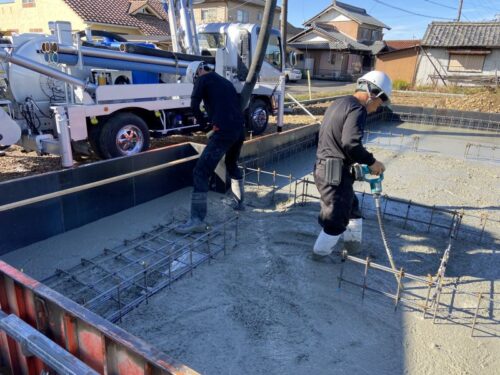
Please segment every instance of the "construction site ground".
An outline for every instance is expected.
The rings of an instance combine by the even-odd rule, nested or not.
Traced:
[[[469,91],[465,96],[444,96],[439,93],[434,97],[431,92],[424,95],[417,95],[413,93],[395,93],[393,99],[394,104],[456,109],[467,111],[500,112],[500,92],[490,89]],[[13,179],[61,169],[59,156],[50,155],[39,156],[34,152],[25,153],[20,146],[13,146],[6,151],[6,155],[0,158],[0,182]],[[314,120],[300,109],[296,109],[293,113],[285,116],[284,123],[284,130],[310,123]],[[206,139],[202,134],[187,136],[172,136],[165,139],[152,140],[152,148],[162,147],[169,144],[182,142],[188,140],[205,143]],[[307,107],[320,121],[329,103],[323,103]],[[324,81],[320,92],[313,91],[314,97],[338,95],[340,91],[325,92]],[[276,124],[273,118],[265,134],[276,133]],[[92,162],[94,158],[87,158],[76,162],[76,165]],[[305,95],[300,99],[306,99]]]
[[[499,306],[482,306],[477,329],[471,338],[470,320],[450,319],[453,295],[445,295],[435,325],[429,315],[424,320],[421,313],[402,305],[395,311],[393,299],[367,292],[363,302],[360,288],[345,284],[339,290],[340,257],[334,257],[318,262],[311,259],[311,248],[320,229],[316,219],[320,204],[314,199],[303,205],[293,205],[284,199],[290,191],[284,182],[281,190],[273,195],[269,187],[247,184],[247,210],[240,214],[239,241],[234,249],[199,268],[151,298],[121,320],[122,327],[203,374],[400,374],[497,374],[500,362]],[[381,123],[378,128],[422,135],[422,142],[416,152],[410,148],[382,147],[373,139],[367,146],[388,166],[383,184],[384,192],[390,196],[453,210],[463,208],[465,212],[499,218],[500,166],[487,160],[466,160],[456,151],[472,137],[500,142],[489,133],[466,131],[459,129],[407,124]],[[134,238],[158,224],[187,218],[191,189],[187,188],[131,209],[5,255],[4,260],[39,280],[49,276],[58,268],[66,269],[79,262],[80,257],[91,257],[128,239]],[[484,244],[460,240],[453,246],[445,283],[493,298],[499,298],[500,278],[499,234],[486,231]],[[397,264],[409,272],[423,277],[436,273],[442,254],[448,243],[447,234],[415,230],[387,217],[384,224]],[[308,150],[266,168],[288,175],[311,178],[315,150]],[[388,265],[376,220],[372,217],[365,220],[361,258],[369,255],[377,263]],[[215,223],[233,216],[234,212],[223,203],[223,195],[210,192],[208,222]],[[369,280],[370,285],[394,292],[397,284],[391,274],[373,274]],[[344,277],[361,282],[363,266],[345,265]],[[425,289],[409,282],[405,286],[406,290],[424,294]],[[369,191],[365,183],[356,189]],[[464,301],[473,307],[476,301]]]

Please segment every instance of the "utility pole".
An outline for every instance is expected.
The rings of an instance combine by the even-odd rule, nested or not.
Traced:
[[[281,17],[281,35],[283,47],[283,51],[285,55],[285,60],[287,55],[286,51],[287,43],[287,6],[288,0],[282,0]]]
[[[460,0],[459,2],[458,13],[457,22],[460,22],[462,9],[463,4],[463,0]]]

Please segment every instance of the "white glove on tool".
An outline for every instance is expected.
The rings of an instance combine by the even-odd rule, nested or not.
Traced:
[[[334,248],[337,243],[340,236],[330,235],[326,234],[322,229],[315,243],[313,249],[314,254],[321,256],[325,256],[329,255],[333,252]]]

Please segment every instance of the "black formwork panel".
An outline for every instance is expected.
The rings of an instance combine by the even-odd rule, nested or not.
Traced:
[[[0,183],[0,206],[122,175],[177,160],[179,163],[156,171],[84,190],[5,211],[0,211],[0,255],[81,226],[188,186],[192,185],[192,171],[197,159],[182,161],[182,159],[198,155],[199,151],[190,143],[184,143],[131,156],[98,162],[70,169]]]

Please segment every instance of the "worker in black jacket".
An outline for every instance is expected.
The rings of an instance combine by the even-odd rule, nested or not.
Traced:
[[[235,202],[233,208],[237,210],[243,210],[244,193],[242,175],[237,163],[245,137],[244,117],[241,110],[239,97],[232,83],[211,70],[208,64],[202,63],[191,64],[187,72],[188,79],[192,77],[194,84],[191,100],[192,111],[198,122],[203,128],[207,128],[207,122],[213,126],[208,143],[197,162],[193,174],[193,188],[191,206],[191,217],[186,223],[175,228],[178,233],[202,232],[206,230],[205,218],[207,213],[207,196],[209,188],[209,178],[216,168],[220,160],[225,156],[226,171],[231,179],[231,189]],[[209,118],[206,118],[200,108],[202,100]]]
[[[367,114],[374,112],[381,106],[389,102],[392,89],[392,83],[390,79],[385,73],[378,71],[372,71],[360,78],[354,95],[337,100],[330,105],[326,112],[320,128],[314,175],[315,183],[321,196],[320,203],[320,212],[318,221],[322,229],[314,245],[313,251],[314,255],[322,257],[331,254],[341,235],[345,232],[344,242],[353,241],[361,243],[361,216],[353,187],[354,179],[351,173],[351,166],[355,163],[368,165],[372,173],[376,175],[382,174],[386,167],[362,146],[363,129],[366,123]]]

